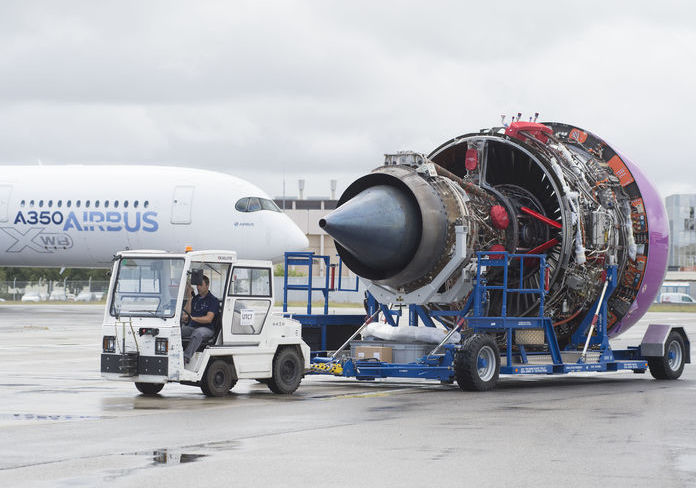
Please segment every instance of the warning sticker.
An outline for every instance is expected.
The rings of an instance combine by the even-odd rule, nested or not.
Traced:
[[[626,186],[634,182],[634,179],[630,172],[623,162],[619,157],[620,156],[614,155],[608,162],[608,164],[619,179],[621,186]]]
[[[638,270],[643,271],[645,270],[645,266],[647,262],[647,257],[645,256],[637,256],[636,261],[637,266]]]
[[[632,207],[635,209],[635,213],[642,214],[646,213],[645,212],[644,206],[642,198],[637,198],[639,199],[632,200],[631,203]]]
[[[568,137],[582,144],[583,143],[587,140],[588,134],[576,128],[573,128],[570,132]]]

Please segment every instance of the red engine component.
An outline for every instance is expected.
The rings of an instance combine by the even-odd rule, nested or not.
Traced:
[[[499,229],[506,229],[509,224],[509,217],[507,212],[503,206],[499,205],[495,205],[491,208],[490,213],[491,219],[493,226]]]
[[[510,137],[526,142],[528,135],[536,139],[545,144],[548,142],[548,136],[553,134],[553,130],[549,127],[539,123],[529,122],[513,122],[505,129],[505,134]],[[526,134],[521,134],[520,132],[524,132]]]
[[[465,167],[467,171],[472,171],[476,169],[478,165],[478,153],[477,149],[473,148],[469,148],[466,152],[465,159]]]
[[[496,244],[492,246],[491,246],[489,250],[490,252],[497,253],[501,253],[506,251],[506,247],[500,244]]]

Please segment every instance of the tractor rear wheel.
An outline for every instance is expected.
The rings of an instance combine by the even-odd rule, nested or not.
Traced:
[[[292,394],[298,387],[304,374],[304,363],[300,354],[293,348],[284,348],[277,353],[273,363],[273,374],[272,378],[268,379],[267,385],[272,392],[279,394]]]

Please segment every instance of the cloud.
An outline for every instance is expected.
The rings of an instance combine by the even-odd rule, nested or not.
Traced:
[[[540,112],[542,119],[576,123],[611,141],[639,165],[665,194],[675,188],[696,190],[683,180],[693,164],[687,149],[696,72],[694,6],[676,2],[585,2],[575,5],[555,2],[475,4],[460,2],[356,2],[321,1],[287,2],[4,2],[0,8],[0,162],[150,163],[187,165],[231,172],[247,178],[272,194],[281,194],[284,174],[287,188],[295,191],[297,177],[307,179],[307,194],[328,194],[328,180],[339,179],[339,192],[354,178],[380,164],[383,153],[407,148],[427,152],[453,136],[497,124],[501,113]]]

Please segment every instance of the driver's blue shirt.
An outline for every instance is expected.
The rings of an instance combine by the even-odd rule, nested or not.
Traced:
[[[212,312],[216,317],[219,311],[219,303],[216,297],[213,296],[209,291],[204,298],[199,295],[195,295],[192,300],[191,307],[191,317],[201,317],[206,316],[208,312]],[[202,324],[191,320],[188,325],[195,327],[207,327],[213,330],[213,323],[207,324]],[[214,322],[215,316],[212,321]]]

